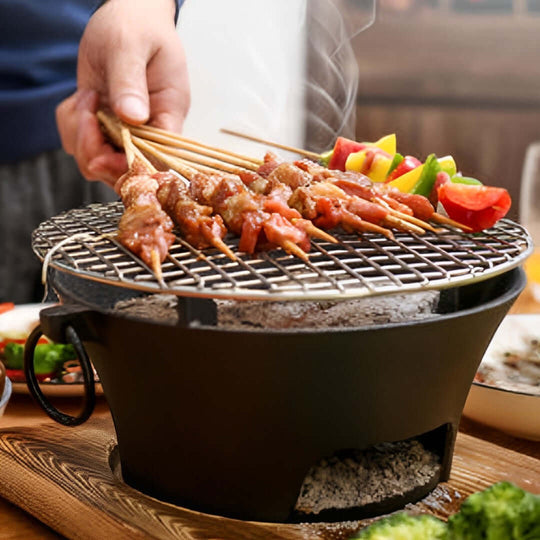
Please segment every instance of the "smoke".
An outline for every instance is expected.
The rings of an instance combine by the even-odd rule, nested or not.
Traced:
[[[307,67],[304,92],[306,108],[305,127],[305,145],[312,150],[320,152],[333,146],[335,138],[340,135],[354,139],[355,131],[355,109],[359,78],[359,71],[351,41],[354,36],[372,24],[374,17],[374,2],[370,0],[362,0],[354,2],[327,0],[306,0]]]

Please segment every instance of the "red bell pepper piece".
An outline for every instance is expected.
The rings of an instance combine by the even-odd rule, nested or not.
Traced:
[[[448,182],[440,186],[438,190],[438,198],[451,219],[468,226],[475,232],[490,228],[500,219],[506,215],[511,205],[511,198],[507,190],[503,188],[479,185],[471,185]]]
[[[449,174],[443,171],[437,172],[435,183],[428,198],[434,208],[436,209],[438,204],[438,193],[439,189],[442,185],[447,183],[451,181]]]
[[[355,141],[342,137],[338,137],[336,141],[332,155],[328,164],[328,168],[331,169],[345,171],[345,164],[349,155],[352,153],[358,152],[366,148],[366,144]]]
[[[388,176],[385,181],[387,183],[420,166],[422,162],[416,158],[412,156],[405,156],[403,160],[399,164]]]

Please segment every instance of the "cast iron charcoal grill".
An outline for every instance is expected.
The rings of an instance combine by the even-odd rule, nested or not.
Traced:
[[[395,241],[374,234],[355,235],[337,234],[338,245],[314,240],[307,263],[278,249],[250,256],[238,252],[236,239],[225,239],[237,256],[236,262],[211,249],[200,252],[178,237],[163,265],[163,283],[158,282],[151,270],[114,240],[123,204],[109,203],[75,209],[48,220],[33,232],[33,249],[49,266],[51,283],[64,305],[41,310],[40,325],[26,342],[25,369],[30,390],[51,417],[71,426],[87,419],[92,411],[92,378],[88,357],[96,368],[114,419],[123,480],[133,487],[159,499],[200,511],[242,519],[279,522],[303,519],[318,521],[359,519],[396,510],[427,495],[438,482],[448,480],[460,417],[474,375],[495,330],[526,283],[523,271],[517,268],[533,248],[524,228],[506,219],[481,234],[464,234],[450,228],[439,234],[395,234]],[[293,510],[308,470],[322,459],[347,449],[366,450],[378,444],[420,439],[425,448],[440,457],[440,472],[428,483],[396,497],[343,511],[298,516]],[[441,289],[438,311],[425,319],[360,327],[314,328],[251,331],[219,327],[211,317],[189,318],[204,311],[212,298],[273,301],[344,300],[359,297],[426,290]],[[86,404],[78,418],[61,415],[43,397],[31,368],[34,347],[41,332],[56,342],[70,342],[76,347],[85,374]],[[173,293],[187,314],[177,325],[116,312],[116,301],[155,293]]]
[[[167,292],[180,296],[266,300],[318,300],[341,299],[424,289],[440,289],[459,286],[490,278],[518,266],[532,250],[531,240],[521,226],[508,220],[502,220],[492,229],[476,234],[466,234],[450,228],[439,234],[427,232],[423,235],[395,232],[395,241],[376,234],[353,235],[337,234],[338,244],[313,240],[308,263],[278,250],[264,252],[254,257],[239,253],[237,239],[226,237],[226,243],[237,255],[237,262],[214,250],[199,251],[177,236],[163,265],[163,283],[158,282],[150,269],[113,238],[124,206],[118,203],[96,204],[66,212],[45,222],[33,234],[33,249],[43,261],[49,251],[55,249],[49,265],[58,270],[112,285],[148,292]],[[72,236],[72,241],[56,246]]]

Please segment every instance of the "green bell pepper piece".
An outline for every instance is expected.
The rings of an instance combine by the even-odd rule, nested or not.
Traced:
[[[320,155],[319,160],[319,164],[325,167],[328,167],[328,165],[332,157],[334,151],[333,149],[328,151],[321,154]]]
[[[440,165],[435,154],[430,154],[427,158],[424,163],[423,169],[419,179],[412,189],[410,193],[421,195],[428,197],[430,194],[435,183],[437,174],[441,169]]]
[[[53,373],[59,370],[66,361],[72,360],[77,358],[76,353],[72,345],[56,344],[40,344],[36,346],[34,353],[34,370],[36,374],[42,374]],[[8,369],[23,369],[24,361],[24,346],[16,343],[7,343],[4,349],[5,364]]]
[[[457,183],[469,185],[482,185],[482,182],[472,177],[465,177],[457,175],[451,177],[451,182],[453,183]]]
[[[387,177],[392,173],[403,160],[404,156],[398,153],[397,152],[394,156],[389,169],[387,173]]]

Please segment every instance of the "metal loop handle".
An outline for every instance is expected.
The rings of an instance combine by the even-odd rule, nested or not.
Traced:
[[[43,333],[39,324],[32,332],[26,341],[24,352],[24,372],[27,385],[30,392],[33,397],[39,404],[50,418],[61,424],[68,426],[76,426],[85,422],[91,415],[95,406],[95,389],[94,372],[85,349],[74,328],[70,325],[66,326],[65,335],[68,342],[74,347],[81,366],[84,380],[84,391],[83,408],[78,416],[73,416],[63,413],[57,409],[47,400],[42,391],[35,374],[34,365],[34,352],[39,339]]]

